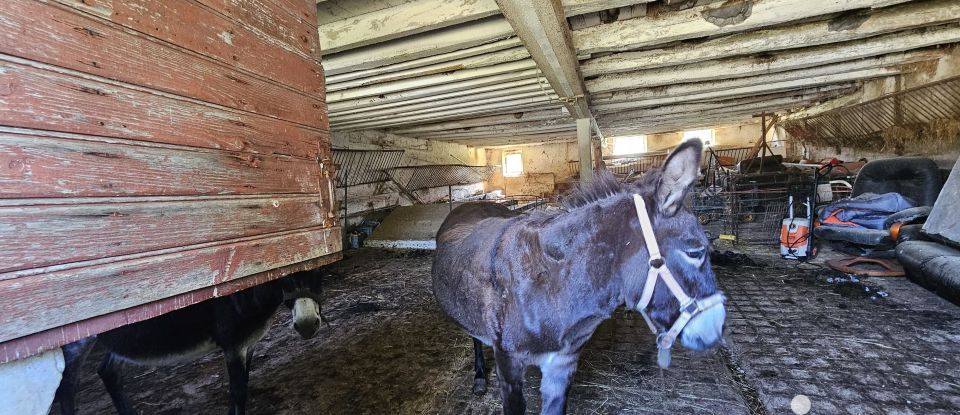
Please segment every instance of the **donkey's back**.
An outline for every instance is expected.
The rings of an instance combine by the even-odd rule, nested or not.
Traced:
[[[444,221],[436,237],[437,245],[432,270],[434,293],[443,310],[471,335],[489,343],[489,335],[482,312],[493,296],[493,261],[502,236],[513,218],[522,215],[498,203],[484,202],[470,202],[455,208]]]

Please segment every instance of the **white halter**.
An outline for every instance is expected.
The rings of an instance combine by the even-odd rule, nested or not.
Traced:
[[[660,252],[650,219],[643,198],[637,194],[633,196],[641,228],[650,258],[649,263],[650,267],[640,300],[636,306],[636,310],[642,315],[652,332],[657,335],[658,357],[658,365],[663,368],[670,366],[670,351],[675,340],[693,317],[712,307],[722,306],[725,300],[723,294],[719,292],[702,299],[694,299],[688,296],[667,267],[665,261]],[[671,292],[680,303],[680,315],[668,331],[662,332],[654,325],[646,310],[651,300],[658,277],[662,279]]]

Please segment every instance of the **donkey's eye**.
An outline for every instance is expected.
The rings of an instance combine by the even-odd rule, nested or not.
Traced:
[[[684,254],[692,259],[696,259],[698,260],[704,258],[706,252],[706,248],[698,248],[684,251]]]
[[[684,260],[693,266],[699,268],[705,263],[707,250],[706,247],[699,247],[697,248],[687,249],[683,251]]]

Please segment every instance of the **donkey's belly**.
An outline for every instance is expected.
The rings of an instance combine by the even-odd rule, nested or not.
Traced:
[[[124,353],[115,351],[112,353],[125,361],[144,366],[165,366],[194,361],[207,354],[219,349],[212,337],[202,342],[182,348],[166,350],[145,350],[141,351],[133,350],[125,350]]]

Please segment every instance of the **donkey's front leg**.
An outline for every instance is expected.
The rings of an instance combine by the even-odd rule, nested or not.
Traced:
[[[541,415],[550,415],[565,414],[567,395],[573,375],[576,370],[579,354],[567,354],[563,355],[550,353],[544,356],[540,363],[542,377],[540,390],[542,402]]]
[[[248,358],[252,356],[245,350],[239,350],[239,348],[224,348],[224,353],[229,379],[230,404],[229,415],[244,415],[247,398],[249,375],[249,362]]]
[[[500,385],[503,408],[504,415],[517,415],[524,414],[526,407],[523,392],[523,379],[525,368],[523,361],[511,356],[506,352],[494,347],[494,354]]]

